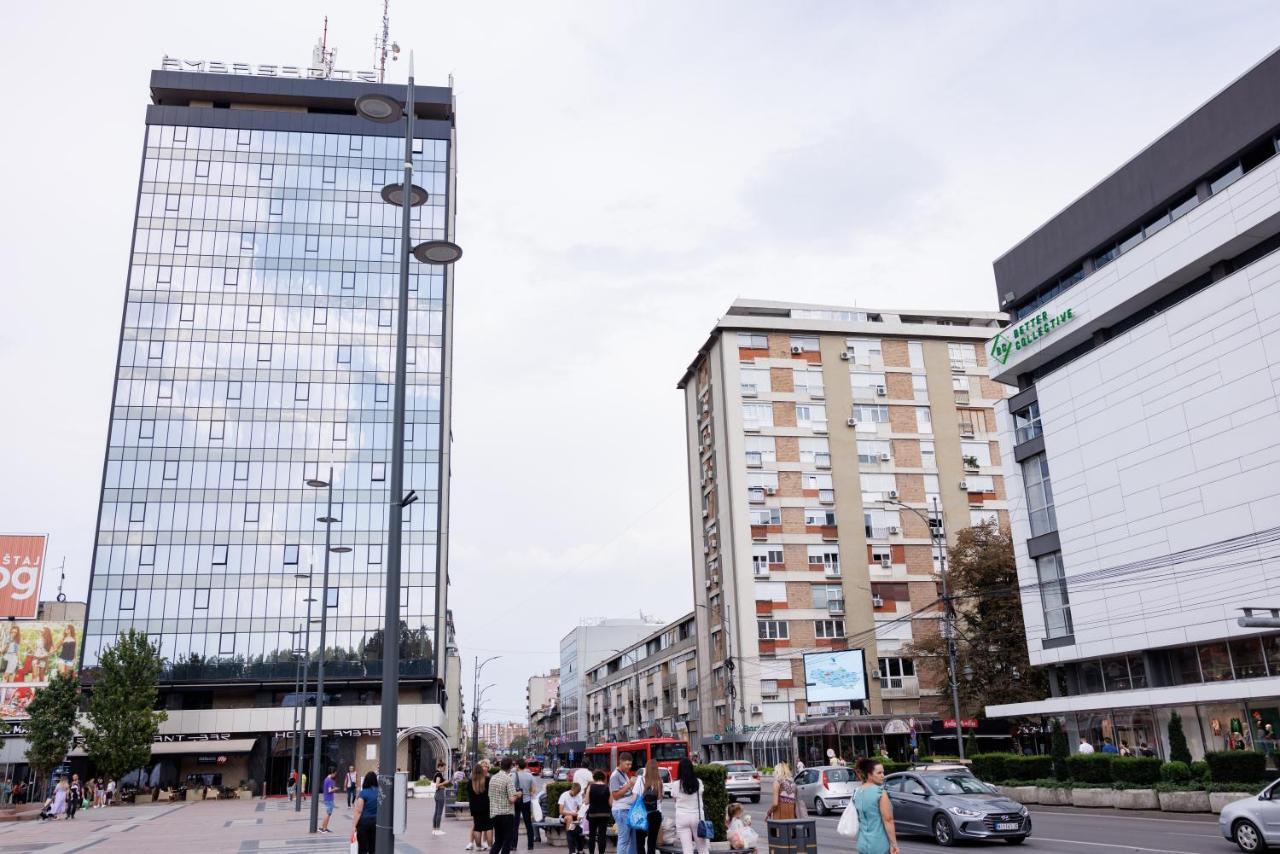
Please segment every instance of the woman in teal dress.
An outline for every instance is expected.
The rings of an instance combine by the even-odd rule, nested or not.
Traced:
[[[860,854],[899,854],[890,800],[883,788],[885,773],[883,765],[874,759],[862,759],[858,762],[856,770],[864,782],[855,792],[853,798],[859,821],[856,851]]]

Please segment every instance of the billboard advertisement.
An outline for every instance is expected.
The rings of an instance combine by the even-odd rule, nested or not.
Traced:
[[[43,535],[0,535],[0,618],[34,619],[37,615],[40,586],[47,537]]]
[[[48,684],[48,680],[56,673],[70,674],[76,671],[82,625],[74,622],[15,621],[0,623],[0,720],[23,720],[28,718],[27,707],[38,690]]]
[[[806,701],[811,704],[834,702],[865,701],[869,698],[866,671],[865,652],[861,649],[807,653],[803,655],[806,689]]]

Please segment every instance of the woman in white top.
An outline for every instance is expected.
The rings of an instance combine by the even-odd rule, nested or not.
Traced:
[[[692,854],[695,850],[700,854],[708,854],[710,840],[698,837],[697,832],[698,823],[703,817],[703,784],[697,777],[691,760],[687,757],[680,760],[677,772],[677,783],[675,787],[675,823],[683,854]]]

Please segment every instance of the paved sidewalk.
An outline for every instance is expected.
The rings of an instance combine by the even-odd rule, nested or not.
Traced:
[[[294,811],[292,803],[281,798],[245,800],[162,803],[80,810],[74,820],[11,823],[0,826],[0,854],[68,854],[83,851],[99,854],[153,852],[242,852],[276,852],[280,854],[348,854],[352,816],[342,797],[330,823],[334,834],[308,834],[309,802],[304,802],[301,814]],[[408,831],[396,845],[396,852],[407,854],[451,854],[462,851],[467,842],[471,820],[445,819],[446,836],[436,837],[431,834],[432,802],[409,800]]]

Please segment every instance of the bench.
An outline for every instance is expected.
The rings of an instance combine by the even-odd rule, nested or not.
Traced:
[[[539,822],[533,822],[533,827],[537,829],[542,835],[546,845],[554,847],[567,844],[564,824],[559,820],[544,820]]]
[[[448,814],[452,817],[459,820],[465,820],[470,818],[470,805],[468,801],[454,801],[456,802],[447,803],[445,808]]]

